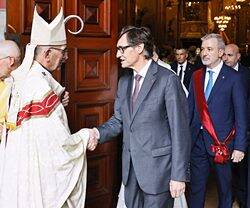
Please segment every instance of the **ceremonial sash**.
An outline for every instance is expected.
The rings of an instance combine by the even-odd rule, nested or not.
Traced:
[[[213,140],[214,144],[211,145],[211,151],[215,153],[214,162],[219,164],[223,164],[227,162],[230,158],[230,154],[229,150],[227,146],[233,138],[235,135],[235,128],[232,129],[226,138],[223,142],[220,142],[214,128],[212,120],[208,110],[208,106],[205,97],[204,92],[204,88],[202,80],[203,73],[203,69],[200,69],[195,72],[193,77],[194,79],[194,93],[197,106],[201,121],[203,127],[209,134]]]
[[[17,126],[19,126],[21,125],[23,121],[29,120],[30,118],[37,117],[46,117],[50,115],[54,110],[60,102],[60,100],[58,96],[52,91],[51,91],[40,101],[34,102],[36,101],[32,101],[21,109],[18,113],[17,118]]]

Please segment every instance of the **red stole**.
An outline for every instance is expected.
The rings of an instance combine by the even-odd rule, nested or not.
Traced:
[[[202,80],[203,76],[203,69],[200,69],[195,72],[193,78],[194,76],[194,91],[195,99],[203,128],[207,131],[213,140],[214,144],[211,145],[211,151],[215,153],[214,162],[220,164],[226,163],[229,159],[230,158],[230,154],[229,150],[227,146],[233,138],[235,135],[235,128],[232,129],[226,138],[223,142],[220,142],[214,128],[212,120],[208,110],[208,106],[205,97],[204,92],[204,88]]]

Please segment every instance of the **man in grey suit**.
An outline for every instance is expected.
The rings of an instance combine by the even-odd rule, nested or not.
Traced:
[[[105,123],[96,129],[94,128],[89,147],[94,150],[97,136],[100,143],[105,142],[123,132],[122,171],[123,175],[122,179],[125,186],[125,203],[128,208],[162,208],[173,207],[173,198],[177,197],[184,193],[185,189],[185,182],[189,180],[189,162],[191,141],[188,123],[188,111],[187,102],[179,78],[172,72],[160,66],[151,59],[153,55],[153,41],[150,31],[146,28],[140,28],[131,26],[127,26],[121,31],[117,45],[117,56],[121,61],[121,66],[127,69],[119,81],[117,95],[114,108],[114,115]]]

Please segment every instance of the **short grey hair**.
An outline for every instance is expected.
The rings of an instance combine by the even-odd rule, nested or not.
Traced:
[[[209,34],[207,34],[201,38],[201,41],[203,41],[214,38],[215,39],[217,40],[217,44],[219,49],[225,50],[225,43],[221,35],[213,33]]]
[[[34,59],[36,60],[39,55],[42,54],[42,53],[50,48],[50,46],[46,46],[38,45],[35,50],[34,55]]]

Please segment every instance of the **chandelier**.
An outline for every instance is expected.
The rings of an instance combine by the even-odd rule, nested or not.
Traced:
[[[233,11],[241,9],[241,5],[233,4],[232,5],[226,6],[225,5],[225,10],[228,10]]]
[[[227,25],[231,19],[231,18],[230,16],[222,15],[220,16],[218,16],[214,17],[214,19],[216,22],[220,31],[224,31],[227,27]]]
[[[243,4],[246,0],[230,0],[226,1],[226,3],[227,5],[224,7],[226,11],[230,12],[234,12],[241,9],[241,8]]]

